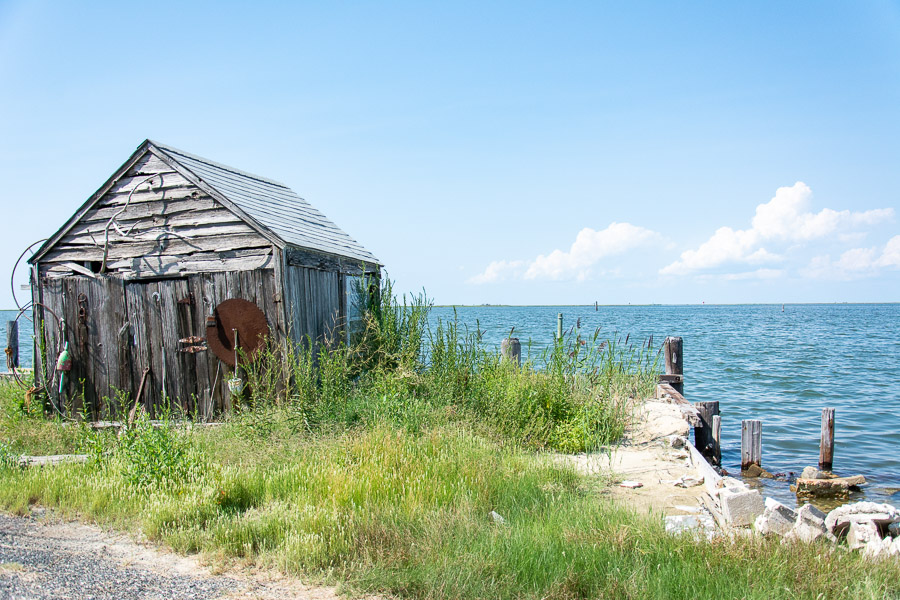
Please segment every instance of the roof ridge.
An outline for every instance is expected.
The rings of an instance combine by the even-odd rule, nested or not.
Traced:
[[[246,177],[257,180],[264,183],[268,183],[290,190],[289,186],[281,182],[255,174],[247,172],[225,164],[221,163],[181,150],[177,148],[148,139],[147,141],[155,147],[167,153],[175,153],[194,160]]]

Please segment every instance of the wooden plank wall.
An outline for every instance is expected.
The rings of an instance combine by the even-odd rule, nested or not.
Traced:
[[[42,302],[65,320],[65,334],[73,359],[73,371],[68,375],[67,398],[76,400],[71,407],[78,412],[86,405],[94,419],[114,417],[126,401],[114,402],[120,389],[133,399],[145,367],[150,368],[142,400],[149,413],[155,416],[165,393],[172,402],[190,414],[206,420],[216,417],[232,405],[226,382],[232,371],[211,352],[186,353],[178,351],[189,344],[179,343],[182,338],[206,336],[206,317],[216,305],[229,298],[242,298],[257,304],[266,316],[271,330],[277,339],[284,339],[286,329],[273,269],[247,271],[202,273],[182,278],[130,281],[114,276],[92,277],[81,275],[43,280],[38,291]],[[55,343],[58,331],[55,319],[47,317],[44,333],[52,370],[60,350]],[[40,319],[36,319],[36,331],[38,335]],[[84,319],[79,313],[84,306]]]
[[[42,284],[41,301],[60,318],[65,332],[64,341],[69,343],[69,352],[73,359],[71,372],[66,375],[65,395],[70,409],[76,412],[86,411],[94,418],[115,413],[118,407],[119,392],[130,393],[132,386],[131,368],[122,360],[129,355],[127,329],[122,328],[126,323],[124,287],[121,279],[78,276],[60,279],[48,279]],[[55,368],[55,361],[62,349],[57,344],[59,323],[48,312],[40,311],[44,319],[46,345],[51,369]],[[39,318],[36,322],[36,336],[40,325]]]
[[[325,271],[303,267],[287,265],[284,269],[284,293],[285,307],[292,340],[296,343],[305,343],[307,334],[314,342],[322,342],[328,339],[340,339],[342,332],[345,315],[345,305],[342,286],[343,276],[336,272]]]
[[[83,272],[85,265],[96,272],[96,263],[103,260],[104,232],[110,219],[128,203],[128,208],[115,219],[125,236],[110,227],[107,272],[129,278],[171,276],[210,271],[248,270],[272,268],[273,250],[271,242],[152,154],[147,153],[92,207],[41,261],[41,274],[50,277],[63,277]],[[142,183],[149,175],[159,175],[152,182]],[[137,187],[129,203],[128,194]]]

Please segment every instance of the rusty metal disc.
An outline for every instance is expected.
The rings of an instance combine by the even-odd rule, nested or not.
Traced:
[[[208,348],[214,352],[217,357],[229,366],[235,366],[234,330],[237,331],[239,349],[252,359],[254,355],[269,334],[269,328],[264,313],[253,303],[243,299],[229,299],[216,306],[211,317],[207,321],[207,340]]]

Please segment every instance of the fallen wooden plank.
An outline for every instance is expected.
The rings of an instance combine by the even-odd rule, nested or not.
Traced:
[[[51,466],[64,463],[85,463],[88,459],[88,455],[76,454],[68,455],[31,456],[24,455],[20,457],[19,462],[21,465],[30,467],[35,466]]]

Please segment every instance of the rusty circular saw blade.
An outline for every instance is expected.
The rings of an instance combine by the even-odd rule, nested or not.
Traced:
[[[269,334],[269,328],[264,314],[255,303],[242,299],[228,299],[216,306],[214,310],[215,324],[207,326],[207,340],[208,348],[221,360],[229,366],[235,366],[234,330],[237,330],[239,349],[252,358]]]

